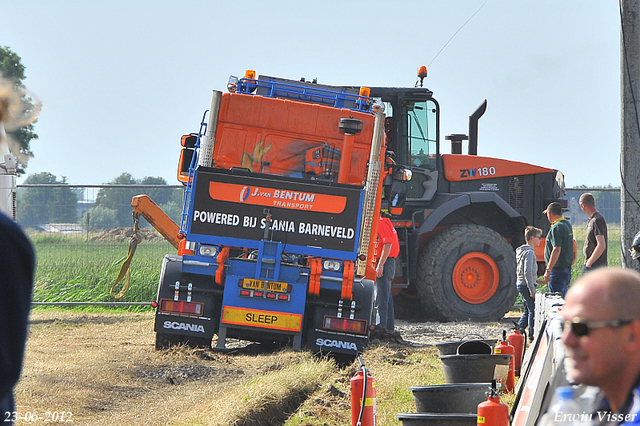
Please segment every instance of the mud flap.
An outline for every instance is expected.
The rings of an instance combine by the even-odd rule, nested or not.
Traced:
[[[318,306],[314,309],[313,325],[308,328],[305,346],[311,350],[323,353],[335,353],[346,354],[354,357],[365,349],[369,340],[369,334],[363,335],[321,329],[325,315],[335,316],[337,312],[334,303],[330,303],[328,294],[321,294],[319,299],[325,299],[328,303],[322,307]],[[344,318],[350,318],[353,313],[353,319],[360,320],[366,320],[368,327],[372,325],[374,294],[374,284],[372,280],[363,279],[353,283],[353,298],[356,308],[352,311],[346,302],[343,309]]]
[[[308,331],[306,347],[314,352],[327,353],[336,353],[349,355],[354,357],[363,352],[367,345],[369,338],[365,335],[358,335],[332,332],[318,329],[312,329]]]
[[[215,332],[215,322],[210,318],[199,318],[167,314],[158,312],[155,319],[154,331],[159,333],[212,339]]]
[[[216,288],[211,278],[202,275],[183,273],[181,270],[182,256],[166,255],[163,262],[156,300],[158,304],[155,318],[154,329],[156,333],[163,334],[212,339],[213,335],[217,332],[219,320],[219,305],[221,297],[216,295],[216,291],[222,292]],[[163,312],[161,307],[173,303],[177,304],[182,303],[200,304],[201,308],[194,316],[186,312],[178,312],[171,308]]]

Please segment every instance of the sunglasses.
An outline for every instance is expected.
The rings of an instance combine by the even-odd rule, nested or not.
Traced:
[[[563,332],[566,328],[570,328],[571,332],[580,337],[588,336],[592,330],[608,327],[615,328],[630,324],[635,320],[631,319],[625,320],[616,319],[608,321],[589,321],[579,318],[575,318],[571,320],[565,320],[562,324]]]

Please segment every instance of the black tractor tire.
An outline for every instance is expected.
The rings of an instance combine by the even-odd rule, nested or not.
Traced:
[[[184,345],[191,348],[211,348],[211,340],[212,339],[169,334],[163,333],[156,333],[156,339],[155,348],[158,350],[168,349],[173,346]]]
[[[515,252],[507,240],[495,231],[483,226],[475,225],[453,225],[437,235],[424,247],[419,256],[416,287],[423,307],[428,313],[439,321],[495,321],[501,319],[512,307],[517,297]]]
[[[394,310],[395,318],[398,319],[410,321],[424,321],[435,320],[434,316],[429,316],[429,312],[422,309],[420,299],[415,290],[412,294],[411,289],[405,289],[393,297],[394,303]]]

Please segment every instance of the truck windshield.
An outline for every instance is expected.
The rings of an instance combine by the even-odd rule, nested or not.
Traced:
[[[406,112],[407,122],[408,141],[410,145],[410,161],[411,165],[424,168],[436,169],[436,161],[435,159],[437,146],[436,131],[436,105],[431,101],[416,101],[406,100],[404,103],[404,108]]]

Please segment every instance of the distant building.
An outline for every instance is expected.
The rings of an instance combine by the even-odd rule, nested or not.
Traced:
[[[604,217],[607,223],[620,223],[621,214],[620,205],[620,188],[592,189],[593,188],[578,189],[570,188],[566,190],[566,198],[568,202],[568,211],[564,214],[567,219],[571,221],[572,225],[585,225],[588,220],[587,216],[580,207],[579,202],[580,195],[586,192],[591,192],[594,196],[596,200],[596,208]]]
[[[69,234],[76,234],[83,233],[84,231],[81,225],[76,223],[49,223],[39,226],[43,231],[52,233]]]

